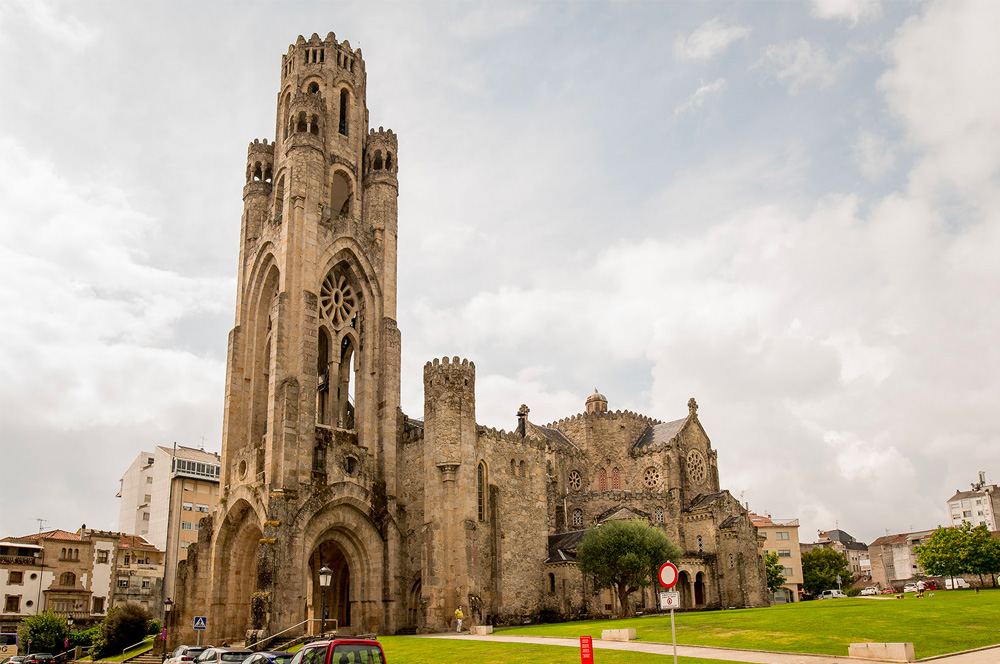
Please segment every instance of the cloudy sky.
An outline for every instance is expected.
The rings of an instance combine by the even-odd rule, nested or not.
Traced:
[[[946,499],[982,471],[1000,481],[1000,94],[1000,3],[823,1],[794,3],[641,2],[531,3],[57,2],[0,0],[0,536],[33,533],[42,517],[47,528],[118,527],[117,480],[140,451],[174,443],[220,449],[227,333],[233,324],[239,224],[247,142],[272,136],[281,55],[299,34],[334,32],[365,52],[371,124],[392,127],[400,136],[399,324],[403,334],[403,408],[411,416],[422,415],[421,365],[433,356],[460,355],[477,362],[478,421],[510,430],[522,401],[540,424],[579,412],[595,386],[618,408],[668,420],[682,417],[692,395],[719,456],[722,484],[757,511],[801,520],[803,541],[838,525],[862,540],[942,523]]]

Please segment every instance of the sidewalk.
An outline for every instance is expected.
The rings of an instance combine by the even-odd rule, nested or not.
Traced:
[[[873,661],[838,656],[744,650],[678,644],[677,649],[678,656],[762,664],[845,664],[849,662],[869,662]],[[474,636],[466,634],[441,633],[422,635],[415,638],[462,639],[527,644],[552,645],[579,648],[579,638],[507,636],[498,635]],[[635,641],[627,642],[605,641],[593,639],[593,649],[621,650],[673,656],[673,645],[669,644]],[[1000,660],[1000,645],[991,648],[968,653],[943,656],[927,660],[942,664],[997,664]]]

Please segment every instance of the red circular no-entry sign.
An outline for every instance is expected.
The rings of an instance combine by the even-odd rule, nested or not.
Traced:
[[[660,584],[664,587],[669,589],[675,585],[678,579],[678,571],[676,567],[673,563],[667,562],[660,566],[658,573],[658,577]]]

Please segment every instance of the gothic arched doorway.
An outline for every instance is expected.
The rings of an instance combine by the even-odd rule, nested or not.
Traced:
[[[705,603],[705,593],[704,574],[701,572],[697,572],[694,587],[694,606],[703,606]]]
[[[256,514],[246,501],[239,499],[225,517],[216,542],[215,550],[218,554],[219,565],[215,572],[219,581],[215,591],[212,619],[217,626],[212,632],[221,639],[243,639],[247,629],[264,627],[252,624],[251,611],[251,601],[258,584],[258,550],[262,534]]]
[[[312,602],[314,619],[335,620],[338,631],[351,626],[351,579],[350,566],[342,548],[335,541],[324,541],[319,545],[310,558],[309,564],[310,578],[314,580]],[[331,570],[331,578],[329,586],[324,591],[319,582],[319,570],[325,566]],[[333,629],[333,625],[327,623],[327,630]]]

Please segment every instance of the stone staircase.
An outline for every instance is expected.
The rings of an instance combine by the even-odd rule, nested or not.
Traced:
[[[155,649],[152,650],[149,650],[134,657],[124,660],[130,664],[161,664],[163,660],[162,654],[154,654]]]

